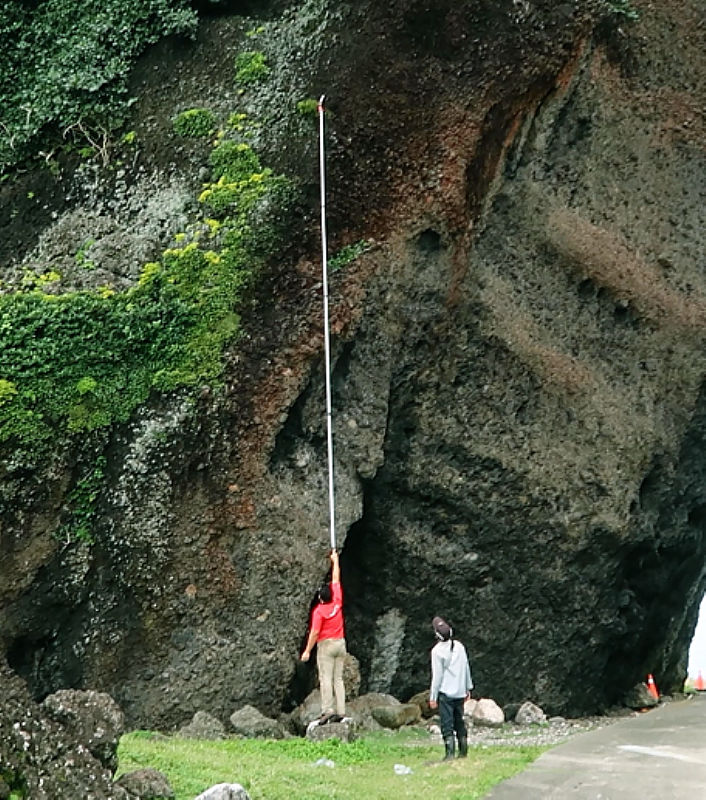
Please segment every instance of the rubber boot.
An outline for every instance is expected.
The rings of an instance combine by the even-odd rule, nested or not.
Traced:
[[[468,742],[467,738],[463,737],[458,739],[459,754],[459,758],[463,758],[467,757],[468,749]]]
[[[445,755],[442,761],[453,760],[455,756],[455,740],[453,736],[444,739],[445,747]]]

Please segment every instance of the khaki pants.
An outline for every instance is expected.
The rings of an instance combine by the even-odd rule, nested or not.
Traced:
[[[325,639],[318,642],[317,664],[319,674],[322,714],[334,713],[345,717],[345,689],[343,679],[343,674],[346,652],[345,639]],[[333,703],[334,693],[336,701],[335,710]]]

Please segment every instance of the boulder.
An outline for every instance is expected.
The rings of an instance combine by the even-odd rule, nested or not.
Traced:
[[[348,716],[352,717],[358,730],[379,730],[381,726],[375,720],[372,715],[372,710],[377,707],[388,705],[400,705],[400,701],[391,695],[382,693],[371,693],[346,700],[346,712]],[[302,704],[295,709],[289,717],[289,722],[299,734],[303,735],[311,722],[319,718],[321,711],[320,692],[317,688],[309,694]]]
[[[291,714],[283,713],[278,714],[274,719],[281,725],[286,737],[300,735],[300,731],[298,727],[294,722],[292,718],[293,711]]]
[[[115,783],[120,786],[126,791],[131,800],[173,800],[175,796],[166,776],[157,770],[150,768],[144,768],[132,772],[123,774]]]
[[[633,689],[626,693],[624,700],[624,704],[629,708],[636,710],[647,708],[651,708],[657,706],[660,702],[650,692],[645,683],[639,683],[633,687]]]
[[[119,740],[124,731],[124,715],[117,703],[107,694],[95,691],[61,690],[48,696],[42,703],[42,708],[49,717],[66,729],[71,738],[83,744],[113,775],[117,769],[118,763],[117,751]]]
[[[195,800],[250,800],[250,797],[246,790],[239,784],[232,784],[222,783],[213,786],[198,796]]]
[[[547,724],[547,719],[545,713],[540,707],[528,701],[522,704],[515,716],[515,722],[520,725]]]
[[[408,702],[417,705],[423,718],[428,719],[435,715],[436,711],[429,706],[429,691],[425,691],[416,694],[410,698]]]
[[[13,793],[24,792],[21,796],[39,800],[128,800],[128,795],[123,788],[113,783],[112,774],[89,750],[84,742],[74,737],[70,726],[61,725],[47,713],[47,707],[34,703],[24,682],[0,658],[0,767],[4,792],[12,798]]]
[[[330,739],[337,739],[343,742],[352,742],[355,738],[354,724],[346,722],[331,722],[324,725],[310,725],[306,733],[306,738],[311,741],[322,741]]]
[[[472,719],[473,714],[478,704],[477,700],[470,698],[465,701],[464,706],[464,716]]]
[[[473,724],[483,727],[499,727],[504,724],[505,720],[504,714],[501,708],[491,699],[480,699],[476,704],[472,714],[472,718]]]
[[[224,725],[217,719],[206,712],[202,711],[197,711],[191,721],[179,730],[177,735],[182,738],[201,740],[219,740],[226,737],[226,733]]]
[[[277,721],[265,716],[254,707],[247,705],[230,716],[231,730],[238,735],[248,738],[258,738],[281,739],[285,738],[287,734],[283,726]]]
[[[413,703],[408,704],[390,705],[379,706],[372,709],[372,716],[382,727],[390,729],[397,729],[405,725],[414,724],[421,720],[421,712],[419,706]]]
[[[347,704],[347,710],[354,714],[370,714],[375,707],[401,705],[401,701],[389,694],[372,692],[361,696],[353,700]]]
[[[393,707],[401,705],[400,701],[392,695],[381,693],[372,692],[356,698],[349,703],[347,707],[348,713],[353,719],[357,730],[362,731],[376,731],[383,728],[373,715],[373,709],[389,706]]]
[[[311,692],[299,706],[292,711],[289,718],[291,724],[299,734],[304,734],[309,724],[321,715],[321,710],[320,691],[316,689]]]

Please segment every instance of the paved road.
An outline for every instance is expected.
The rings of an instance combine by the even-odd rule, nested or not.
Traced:
[[[580,734],[544,754],[523,773],[498,785],[486,796],[485,800],[562,800],[571,799],[592,800],[706,800],[706,696],[700,695],[686,700],[665,704],[651,711],[585,734]]]

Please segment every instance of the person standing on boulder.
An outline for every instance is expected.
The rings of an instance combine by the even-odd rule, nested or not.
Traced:
[[[323,585],[318,591],[318,602],[312,613],[310,630],[306,646],[300,658],[304,662],[308,661],[314,646],[318,643],[317,664],[320,684],[322,712],[321,721],[327,721],[335,714],[342,718],[345,714],[345,690],[343,675],[346,652],[343,610],[343,595],[340,580],[339,554],[334,548],[330,555],[332,566],[331,582]]]
[[[473,685],[466,650],[463,644],[453,639],[453,630],[442,618],[437,616],[431,622],[437,641],[431,652],[432,677],[429,704],[432,709],[439,708],[441,733],[445,744],[445,756],[443,760],[449,760],[455,758],[455,737],[458,741],[459,757],[466,757],[468,747],[466,726],[464,720],[464,703],[469,698]]]

